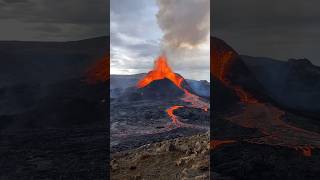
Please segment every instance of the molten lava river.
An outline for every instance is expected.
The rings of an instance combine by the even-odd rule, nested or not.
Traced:
[[[189,104],[189,107],[201,109],[205,111],[208,111],[210,105],[206,102],[202,101],[200,97],[196,95],[191,93],[181,85],[184,81],[184,78],[181,76],[173,72],[169,65],[168,65],[166,57],[162,55],[162,56],[158,57],[158,58],[155,62],[153,70],[149,72],[146,76],[137,83],[137,88],[142,88],[154,81],[166,78],[168,79],[184,92],[184,96],[180,99],[183,101]],[[174,111],[180,108],[183,108],[184,106],[179,105],[175,105],[173,106],[168,108],[166,111],[168,115],[171,119],[173,124],[177,127],[187,127],[205,129],[209,129],[209,127],[203,127],[195,125],[187,124],[180,121],[178,116],[174,115]]]

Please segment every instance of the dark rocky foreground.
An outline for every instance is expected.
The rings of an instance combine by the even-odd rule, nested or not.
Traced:
[[[222,146],[212,152],[211,176],[216,180],[225,179],[230,179],[257,180],[255,179],[267,180],[271,179],[278,180],[314,180],[318,179],[320,170],[319,161],[320,155],[320,151],[317,149],[313,151],[312,157],[305,157],[299,152],[292,149],[278,146],[262,145],[254,144],[243,142],[238,142],[236,143]]]
[[[245,128],[228,121],[220,114],[216,114],[214,122],[215,126],[212,130],[211,138],[218,140],[235,140],[235,143],[227,144],[222,145],[211,151],[211,177],[217,180],[228,179],[232,180],[235,179],[252,180],[259,179],[266,180],[271,179],[278,180],[313,180],[317,179],[320,171],[320,165],[318,160],[320,157],[320,150],[316,148],[312,149],[312,155],[309,157],[303,155],[302,151],[287,147],[275,145],[248,143],[247,139],[265,136],[256,129],[250,128]]]
[[[145,145],[135,149],[112,154],[111,169],[111,179],[115,180],[132,179],[147,179],[145,180],[162,179],[174,180],[183,179],[192,179],[205,180],[209,179],[209,135],[207,132],[206,134],[196,135],[188,137],[184,137],[167,140],[160,142]]]
[[[203,129],[186,127],[180,127],[178,128],[174,125],[165,110],[174,105],[185,105],[186,103],[179,100],[170,100],[166,101],[156,100],[148,100],[130,101],[117,99],[110,103],[110,121],[111,143],[111,152],[116,152],[133,149],[146,144],[162,141],[179,137],[184,137],[206,132],[209,130],[209,120],[210,122],[209,112],[204,112],[203,110],[192,108],[182,108],[174,112],[178,117],[184,118],[180,121],[187,123],[205,127]]]
[[[36,130],[23,131],[7,133],[2,133],[0,143],[0,179],[14,179],[95,179],[106,179],[107,175],[108,150],[107,143],[108,143],[107,134],[105,127],[100,128],[76,129],[70,129],[66,130],[60,129]]]
[[[107,54],[109,47],[109,37],[101,37],[86,40],[67,42],[0,42],[0,135],[0,179],[102,179],[106,179],[107,173],[108,149],[108,134],[107,117],[109,117],[107,99],[109,82],[94,84],[89,84],[85,81],[88,69]]]

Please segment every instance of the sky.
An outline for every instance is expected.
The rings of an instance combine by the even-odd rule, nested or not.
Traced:
[[[111,74],[129,74],[146,73],[152,69],[154,60],[164,52],[167,55],[169,63],[174,71],[189,79],[206,80],[210,80],[210,39],[210,11],[209,0],[186,0],[182,1],[170,0],[141,0],[137,1],[127,0],[110,0],[110,36]],[[194,26],[201,27],[201,34],[195,30]],[[159,13],[161,4],[162,14]],[[169,39],[175,39],[171,43]],[[191,21],[193,24],[186,23]]]
[[[270,0],[266,1],[248,0],[215,0],[212,4],[212,15],[211,22],[212,26],[211,30],[211,34],[226,41],[231,46],[240,54],[263,57],[269,57],[285,61],[290,58],[306,58],[316,65],[320,65],[320,13],[319,9],[320,5],[320,1],[316,0]]]
[[[64,41],[77,40],[107,35],[109,30],[108,23],[109,16],[108,9],[108,0],[62,0],[58,1],[50,0],[0,0],[0,40],[38,41]]]

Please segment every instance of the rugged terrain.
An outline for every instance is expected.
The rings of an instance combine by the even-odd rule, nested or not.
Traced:
[[[211,153],[212,177],[219,179],[271,179],[316,179],[319,171],[319,152],[320,144],[319,123],[317,113],[317,107],[314,103],[318,98],[319,88],[315,80],[319,78],[319,68],[313,65],[307,60],[276,61],[269,58],[258,58],[240,55],[223,41],[214,37],[212,41],[214,50],[211,59],[216,70],[212,76],[214,87],[212,91],[214,102],[214,118],[211,130],[212,143],[215,147]]]
[[[195,179],[200,180],[209,179],[209,133],[206,134],[196,135],[188,137],[172,139],[156,143],[145,145],[130,151],[125,151],[112,154],[111,169],[111,177],[116,180],[135,179],[164,179]]]
[[[89,68],[105,56],[109,46],[107,36],[79,41],[65,42],[21,42],[17,41],[11,42],[0,42],[0,129],[1,133],[0,142],[0,164],[1,170],[0,179],[105,179],[107,175],[106,166],[108,159],[108,128],[107,124],[108,110],[107,97],[108,99],[108,81],[94,84],[86,82],[86,74]]]
[[[112,94],[112,98],[110,106],[110,115],[111,157],[111,179],[209,179],[209,143],[208,139],[210,122],[209,103],[209,84],[204,81],[185,80],[181,75],[174,73],[168,65],[164,56],[160,56],[155,62],[154,69],[146,74],[133,75],[129,76],[111,75],[111,82],[110,86]]]

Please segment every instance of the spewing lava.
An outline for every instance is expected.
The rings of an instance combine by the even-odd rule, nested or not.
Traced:
[[[175,85],[181,89],[183,89],[181,85],[182,81],[183,83],[184,78],[174,73],[168,64],[165,56],[162,55],[156,60],[154,65],[154,69],[148,73],[145,77],[138,82],[137,85],[138,88],[142,88],[146,86],[152,82],[153,81],[162,79],[166,78],[173,82]]]
[[[156,61],[155,61],[153,70],[149,72],[146,76],[137,83],[137,88],[142,88],[150,84],[151,82],[167,78],[168,79],[179,88],[184,92],[184,97],[180,99],[185,102],[190,103],[190,106],[196,108],[200,108],[204,110],[204,111],[208,111],[209,107],[208,103],[204,102],[197,96],[191,93],[181,85],[184,81],[184,78],[181,76],[173,72],[169,65],[168,65],[166,57],[164,55],[160,55]],[[189,126],[179,121],[177,116],[175,116],[173,112],[178,109],[184,107],[184,106],[175,105],[167,109],[166,111],[168,115],[172,120],[172,121],[175,125],[181,127],[179,126],[184,125]]]

